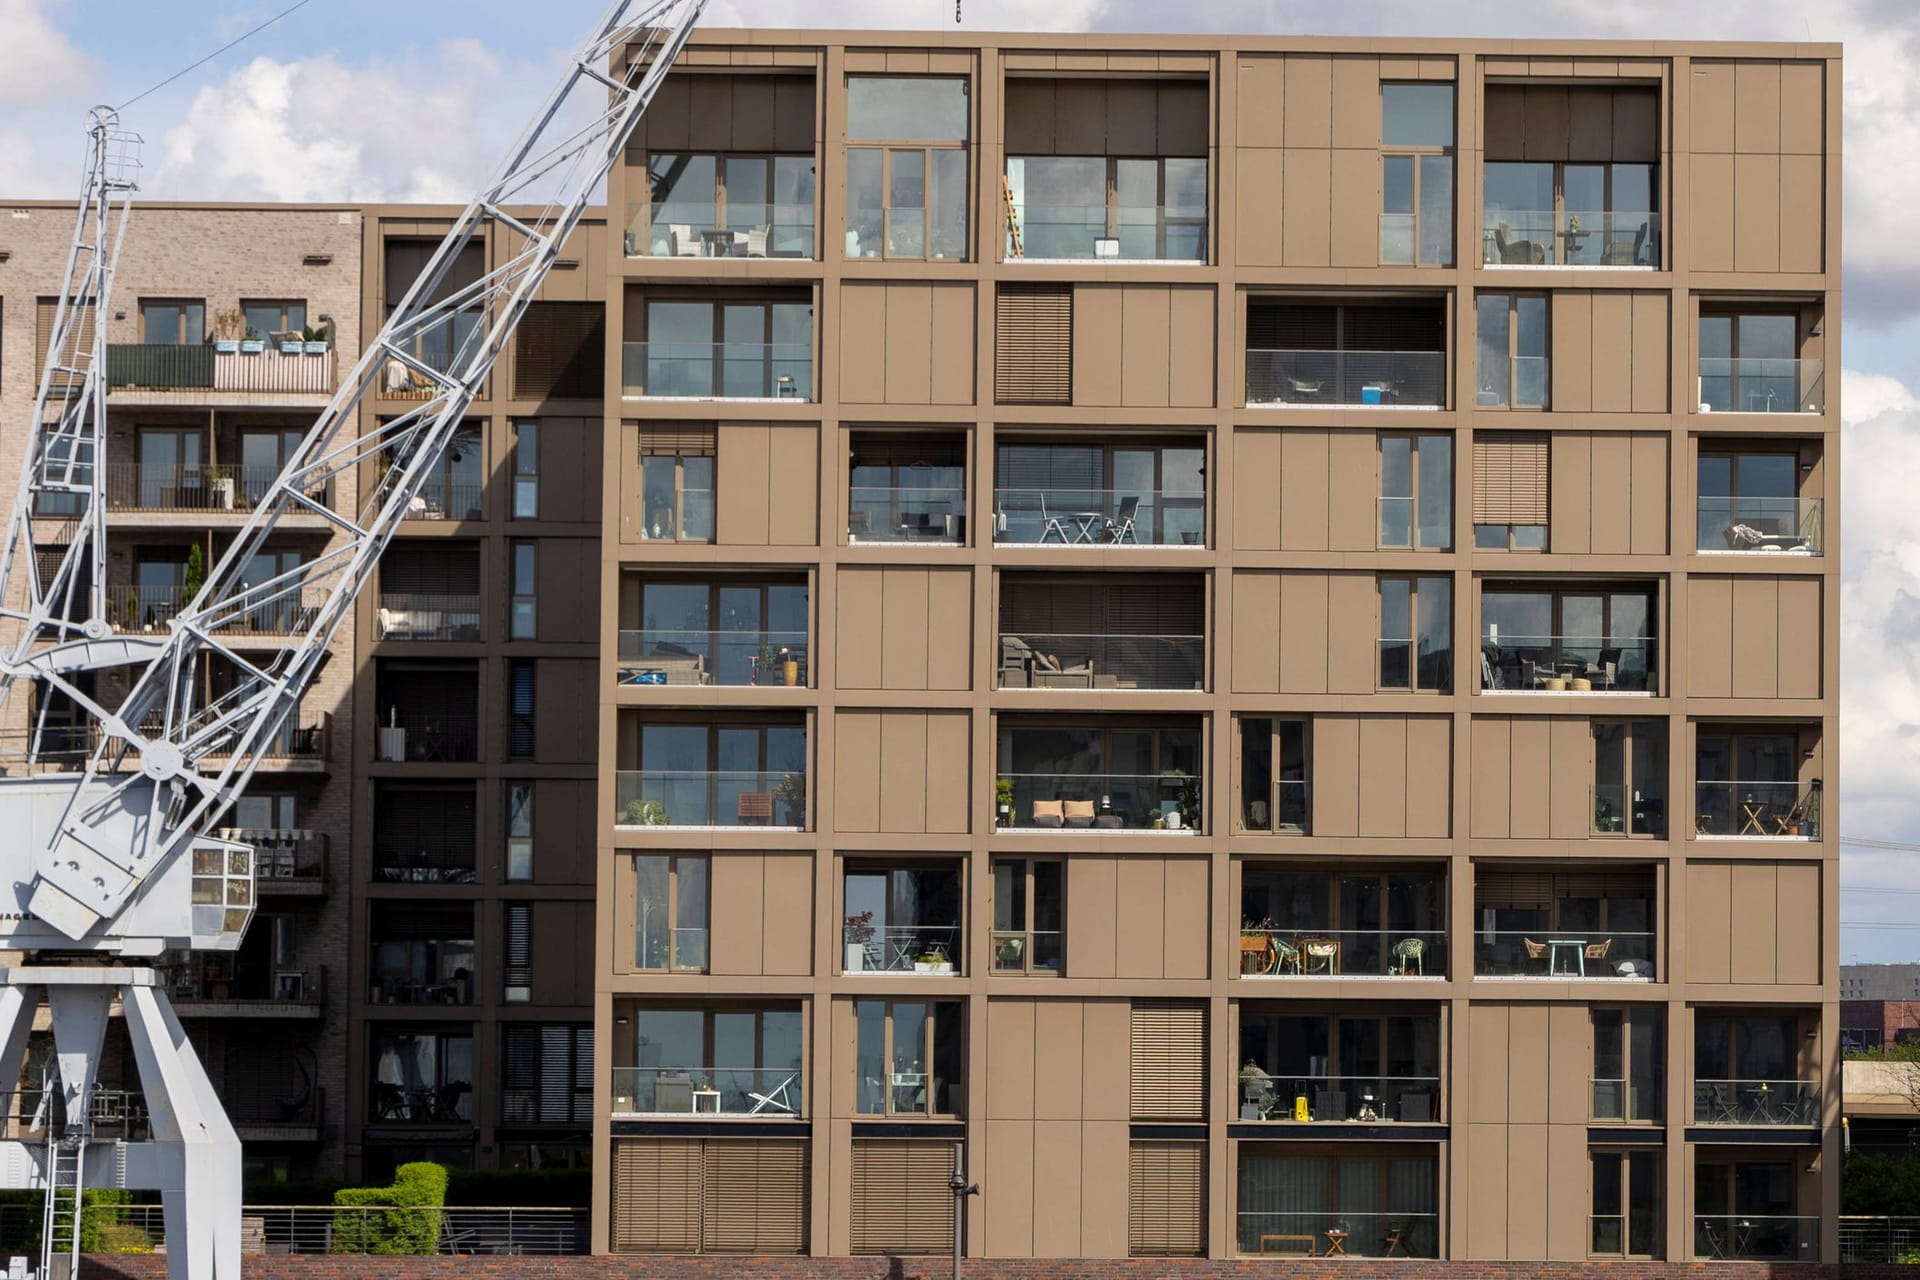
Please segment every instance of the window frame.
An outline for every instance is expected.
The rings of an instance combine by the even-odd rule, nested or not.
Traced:
[[[379,1084],[379,1066],[383,1048],[391,1041],[431,1039],[434,1065],[433,1094],[438,1095],[455,1084],[464,1084],[468,1087],[455,1096],[447,1122],[473,1123],[474,1101],[473,1076],[477,1074],[477,1063],[474,1056],[476,1043],[471,1022],[431,1024],[380,1024],[367,1041],[367,1120],[369,1124],[417,1125],[421,1122],[409,1116],[382,1116],[378,1110],[379,1091],[371,1086]],[[449,1053],[460,1040],[465,1042],[468,1079],[459,1082],[450,1079]]]
[[[1665,720],[1640,717],[1596,717],[1590,722],[1589,735],[1594,735],[1602,728],[1618,727],[1622,730],[1621,746],[1622,762],[1620,786],[1624,797],[1638,790],[1648,790],[1661,800],[1661,816],[1645,830],[1637,829],[1634,817],[1635,804],[1626,804],[1621,833],[1591,832],[1595,836],[1602,836],[1660,840],[1668,838],[1669,825],[1666,821],[1666,810],[1670,803],[1667,784],[1672,762],[1668,755],[1671,745]],[[1646,734],[1654,735],[1647,749],[1658,757],[1652,764],[1656,774],[1651,786],[1636,776],[1635,761],[1641,744],[1636,740]],[[1598,739],[1595,735],[1593,754],[1595,775],[1590,783],[1596,790],[1601,784],[1598,777],[1600,758]]]
[[[694,393],[696,398],[723,400],[791,400],[811,404],[817,394],[813,382],[818,340],[816,301],[810,289],[804,294],[765,289],[736,294],[690,293],[674,290],[649,291],[642,307],[643,339],[650,351],[654,341],[653,307],[658,304],[706,306],[709,316],[708,336],[710,381],[706,391]],[[726,358],[728,313],[751,308],[760,310],[762,355],[759,362],[763,389],[760,395],[735,395],[727,392],[728,371],[742,363]],[[796,396],[781,395],[779,379],[792,376],[774,372],[784,364],[776,356],[776,346],[806,345],[806,387],[795,386]],[[804,344],[782,344],[776,337],[776,309],[782,307],[804,308],[808,333]]]
[[[1456,677],[1455,646],[1453,638],[1453,577],[1449,574],[1427,574],[1408,572],[1376,574],[1377,626],[1378,635],[1375,668],[1377,692],[1437,696],[1451,695]],[[1421,656],[1419,649],[1422,628],[1421,605],[1422,586],[1430,583],[1443,583],[1448,597],[1443,612],[1446,620],[1447,672],[1444,684],[1426,685],[1421,682]],[[1386,600],[1384,588],[1390,582],[1406,583],[1408,590],[1408,637],[1386,636]],[[1408,657],[1408,682],[1403,685],[1386,683],[1385,661],[1388,644],[1406,644]]]
[[[964,1002],[952,999],[861,998],[854,1001],[856,1033],[855,1070],[859,1069],[858,1025],[860,1005],[878,1005],[882,1010],[882,1063],[887,1078],[880,1091],[882,1110],[862,1110],[857,1087],[854,1113],[856,1117],[916,1118],[934,1120],[951,1120],[961,1117],[961,1107],[950,1110],[935,1110],[936,1089],[930,1086],[945,1083],[949,1106],[963,1092],[967,1053]],[[899,1086],[893,1078],[901,1073],[894,1073],[896,1010],[910,1006],[924,1009],[918,1060],[924,1064],[922,1089],[926,1096],[923,1107],[917,1109],[896,1107]],[[940,1082],[933,1071],[941,1008],[950,1009],[959,1043],[954,1046],[954,1059],[960,1070],[960,1078]]]
[[[1547,412],[1552,410],[1552,302],[1550,293],[1536,290],[1476,290],[1474,297],[1475,339],[1475,363],[1474,378],[1476,410],[1511,412]],[[1506,388],[1498,390],[1485,385],[1480,366],[1481,342],[1479,318],[1481,303],[1503,298],[1507,322],[1506,361]],[[1539,302],[1541,309],[1541,357],[1521,356],[1521,306],[1523,302]],[[1520,403],[1520,360],[1542,359],[1544,375],[1541,381],[1542,403]],[[1482,398],[1490,395],[1501,397],[1496,403]]]
[[[1643,1145],[1597,1145],[1589,1149],[1590,1179],[1589,1227],[1587,1257],[1594,1258],[1655,1260],[1664,1256],[1663,1233],[1664,1181],[1660,1148]],[[1633,1251],[1634,1190],[1638,1184],[1633,1172],[1637,1165],[1651,1172],[1651,1186],[1644,1189],[1644,1196],[1650,1201],[1647,1234],[1648,1252]],[[1602,1168],[1602,1160],[1616,1162],[1612,1174],[1621,1214],[1602,1215],[1596,1212],[1603,1186],[1607,1180]],[[1620,1221],[1620,1248],[1617,1252],[1596,1249],[1599,1222],[1602,1218]]]
[[[510,459],[512,491],[508,514],[510,520],[540,520],[539,501],[539,459],[540,425],[536,420],[513,421],[512,428],[514,438]],[[523,497],[529,499],[523,511]]]
[[[1450,122],[1454,142],[1445,145],[1395,142],[1386,139],[1386,96],[1388,89],[1402,85],[1434,86],[1443,82],[1381,80],[1380,85],[1381,100],[1380,187],[1382,194],[1379,235],[1379,265],[1421,268],[1451,268],[1457,255],[1459,166],[1457,151],[1459,94],[1456,86],[1447,86],[1454,89],[1453,117]],[[1422,188],[1429,157],[1445,157],[1449,163],[1448,202],[1449,222],[1443,257],[1437,261],[1425,260],[1422,253]],[[1387,165],[1400,159],[1408,162],[1410,211],[1405,215],[1390,213],[1385,209]],[[1407,216],[1409,255],[1403,259],[1386,253],[1386,217]]]
[[[717,523],[715,507],[719,483],[716,442],[711,435],[697,448],[682,443],[669,448],[660,444],[647,444],[643,428],[639,450],[642,509],[639,534],[641,540],[683,543],[690,545],[711,545],[716,541]],[[664,532],[652,533],[646,504],[648,460],[655,458],[672,459],[672,507],[667,513],[670,522]],[[707,493],[707,533],[703,538],[687,535],[686,500],[688,493]],[[687,478],[687,461],[692,458],[705,458],[709,475],[708,488],[703,491],[690,485]]]
[[[536,758],[538,751],[537,729],[538,661],[530,657],[511,657],[504,662],[507,679],[506,695],[505,758],[514,761],[530,761]],[[521,671],[526,672],[527,704],[524,710],[520,709],[517,688]],[[524,732],[526,746],[523,751],[516,748]]]
[[[1306,714],[1246,714],[1237,717],[1238,730],[1234,737],[1235,773],[1241,794],[1233,812],[1237,833],[1261,835],[1311,835],[1312,717]],[[1250,726],[1265,722],[1269,727],[1266,734],[1269,763],[1265,796],[1255,797],[1246,795],[1246,748]],[[1305,821],[1295,824],[1281,822],[1282,813],[1273,811],[1274,799],[1280,785],[1296,783],[1301,789],[1300,811]],[[1285,725],[1296,726],[1299,736],[1299,778],[1277,776],[1286,771]],[[1264,800],[1269,807],[1267,826],[1250,825],[1249,806],[1254,800]]]
[[[595,1027],[591,1023],[514,1021],[502,1024],[501,1047],[501,1125],[508,1126],[565,1124],[571,1126],[590,1124],[594,1117],[592,1058]],[[569,1115],[565,1121],[546,1121],[539,1118],[541,1082],[557,1077],[568,1082]],[[517,1082],[512,1073],[513,1055],[508,1046],[510,1040],[519,1036],[532,1037],[536,1046],[532,1057],[538,1064],[537,1077],[531,1082]],[[568,1031],[565,1069],[546,1060],[546,1031],[556,1027]],[[508,1118],[509,1096],[515,1093],[529,1093],[534,1118]],[[579,1084],[583,1066],[589,1083],[584,1090]]]
[[[991,901],[989,976],[1014,975],[1051,978],[1064,975],[1066,954],[1066,871],[1064,859],[1050,857],[995,856],[989,866]],[[1033,927],[1039,911],[1039,867],[1053,867],[1055,875],[1052,891],[1057,897],[1052,909],[1061,924],[1052,950],[1057,963],[1047,966],[1036,961],[1035,935],[1046,932]],[[1007,929],[998,928],[1001,906],[999,870],[1008,866],[1020,884],[1019,923]],[[1014,964],[1004,963],[1006,943],[1018,942]]]
[[[141,344],[163,346],[200,346],[207,340],[206,299],[187,296],[155,296],[139,298],[137,303]],[[150,328],[149,308],[172,308],[175,312],[175,336],[170,340],[158,340],[153,337]],[[199,311],[201,333],[191,333],[188,327],[189,317],[195,307]]]
[[[852,202],[854,154],[874,151],[880,156],[880,252],[847,254],[848,261],[872,261],[971,262],[971,221],[970,141],[945,142],[868,139],[849,140],[846,146],[845,174],[848,191],[846,214],[850,221],[858,212]],[[933,254],[936,168],[935,153],[958,153],[962,158],[960,173],[965,187],[958,207],[963,221],[959,254]],[[921,218],[920,237],[921,253],[896,252],[893,231],[893,182],[896,157],[910,154],[919,156],[921,167],[922,205],[917,209]],[[856,233],[859,228],[848,225],[847,232]]]
[[[533,938],[535,913],[531,901],[511,900],[501,903],[501,1003],[506,1004],[531,1003],[532,995],[534,942]],[[526,949],[524,958],[515,958],[513,940],[516,918],[520,919]],[[524,980],[516,983],[516,977]]]
[[[279,297],[264,297],[260,298],[241,298],[238,304],[244,318],[249,309],[273,307],[279,310],[279,322],[275,328],[261,333],[260,338],[269,340],[274,332],[301,332],[308,327],[307,316],[310,302],[305,298]],[[300,324],[294,325],[289,322],[288,312],[291,307],[297,307],[300,312]],[[252,327],[248,326],[247,336],[251,337]]]
[[[707,973],[711,963],[710,943],[712,906],[711,858],[705,854],[683,853],[653,853],[634,851],[629,853],[630,863],[628,872],[634,879],[634,939],[631,969],[636,973]],[[640,864],[641,860],[659,860],[665,863],[665,891],[666,911],[664,963],[650,963],[644,958],[645,922],[640,911]],[[702,878],[705,911],[697,927],[680,922],[681,895],[681,863],[703,863]],[[696,931],[701,939],[697,964],[680,963],[680,934]]]
[[[1659,206],[1663,167],[1660,161],[1600,160],[1482,160],[1482,190],[1486,187],[1485,167],[1489,164],[1542,166],[1550,168],[1551,210],[1513,210],[1509,212],[1542,212],[1551,215],[1552,256],[1545,262],[1530,265],[1558,267],[1626,266],[1658,271],[1663,265],[1664,239],[1659,224],[1665,213]],[[1570,214],[1599,213],[1607,220],[1606,233],[1610,234],[1612,220],[1617,214],[1646,213],[1650,262],[1618,263],[1569,261],[1567,232],[1566,168],[1599,168],[1602,172],[1604,209],[1598,210],[1574,209]],[[1627,166],[1644,166],[1648,171],[1648,203],[1654,207],[1644,210],[1619,209],[1614,206],[1615,169]],[[1523,265],[1501,263],[1492,253],[1493,238],[1490,230],[1483,235],[1482,265]]]
[[[1640,1004],[1632,1005],[1591,1006],[1588,1014],[1593,1036],[1593,1055],[1588,1122],[1595,1125],[1657,1127],[1663,1124],[1666,1065],[1664,1007]],[[1637,1078],[1633,1069],[1636,1053],[1645,1047],[1635,1042],[1651,1038],[1651,1058],[1656,1072],[1646,1092],[1647,1114],[1636,1114],[1634,1085]],[[1600,1075],[1601,1019],[1616,1020],[1619,1043],[1620,1076]],[[1620,1116],[1599,1115],[1599,1085],[1612,1083],[1622,1087]]]
[[[507,636],[510,641],[529,641],[538,639],[538,605],[537,582],[538,544],[535,539],[514,539],[509,542],[509,615],[507,621]]]
[[[527,779],[511,779],[504,783],[506,811],[503,821],[505,854],[502,866],[502,878],[505,883],[529,883],[535,880],[534,865],[535,782]]]
[[[1434,553],[1449,552],[1453,549],[1454,527],[1457,523],[1455,495],[1456,471],[1454,437],[1449,433],[1410,431],[1376,431],[1376,490],[1384,490],[1386,483],[1386,447],[1390,441],[1406,441],[1408,446],[1409,495],[1390,495],[1378,491],[1379,510],[1376,521],[1377,546],[1381,549]],[[1421,447],[1423,441],[1443,443],[1446,454],[1446,480],[1443,487],[1448,516],[1444,529],[1445,542],[1440,545],[1427,545],[1421,541],[1423,496],[1422,476]],[[1408,502],[1408,541],[1404,543],[1389,542],[1386,537],[1385,504],[1390,501]]]
[[[1167,161],[1196,161],[1206,170],[1202,185],[1211,196],[1212,166],[1207,156],[1169,155],[1031,155],[1008,152],[1003,159],[1003,175],[1011,192],[1012,175],[1007,169],[1014,161],[1051,160],[1096,160],[1104,162],[1104,238],[1118,239],[1124,227],[1142,227],[1145,223],[1122,223],[1122,211],[1131,207],[1120,204],[1120,164],[1149,162],[1155,166],[1154,242],[1152,255],[1145,259],[1121,257],[1126,260],[1187,263],[1198,266],[1210,263],[1210,206],[1197,218],[1190,216],[1174,217],[1168,213]],[[1043,204],[1035,206],[1023,172],[1019,207],[1022,211],[1022,253],[1013,253],[1010,229],[1002,228],[1001,253],[1003,262],[1026,260],[1024,211],[1030,207],[1048,208]],[[1168,232],[1174,229],[1198,230],[1198,254],[1190,257],[1170,257],[1168,253]],[[1001,200],[1001,214],[1008,215],[1014,205],[1005,195]]]
[[[737,162],[762,165],[769,199],[746,202],[771,214],[783,205],[777,200],[779,160],[805,160],[815,189],[806,224],[810,250],[797,261],[818,258],[817,212],[819,207],[818,162],[814,153],[758,149],[735,151],[707,151],[691,149],[645,149],[633,169],[646,175],[644,199],[638,204],[639,215],[628,231],[629,243],[626,251],[629,256],[663,256],[652,251],[651,235],[656,208],[686,201],[656,201],[652,177],[654,160],[664,156],[711,157],[714,168],[712,226],[715,231],[731,230],[729,167]],[[645,252],[631,242],[636,233],[649,236]],[[771,219],[771,226],[784,226],[777,217]],[[769,245],[766,257],[775,257]]]

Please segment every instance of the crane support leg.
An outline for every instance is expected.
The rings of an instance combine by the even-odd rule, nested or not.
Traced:
[[[168,1253],[168,1280],[237,1280],[240,1275],[241,1217],[241,1144],[167,999],[155,986],[143,984],[123,988],[123,1004],[152,1128],[154,1154],[159,1158],[155,1179],[162,1191]]]

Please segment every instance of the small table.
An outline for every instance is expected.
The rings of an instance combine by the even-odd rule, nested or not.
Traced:
[[[1763,820],[1767,808],[1766,803],[1749,798],[1741,801],[1742,823],[1740,834],[1765,835]]]
[[[704,229],[698,233],[707,250],[707,256],[714,257],[729,256],[734,241],[735,233],[732,229]]]
[[[719,1091],[714,1089],[695,1089],[691,1091],[693,1113],[702,1113],[719,1114],[721,1110],[721,1096]]]
[[[1587,941],[1583,939],[1548,939],[1547,943],[1549,950],[1549,977],[1559,973],[1557,961],[1559,953],[1563,950],[1571,950],[1576,961],[1577,975],[1585,977],[1584,963]],[[1574,970],[1570,970],[1568,976],[1573,976]]]
[[[1066,517],[1076,524],[1077,530],[1072,540],[1074,544],[1097,542],[1097,538],[1094,531],[1094,526],[1104,523],[1105,517],[1104,512],[1069,512]]]
[[[1331,1229],[1323,1233],[1327,1246],[1324,1256],[1346,1256],[1345,1244],[1350,1234],[1347,1230]]]
[[[1273,1247],[1276,1246],[1297,1246],[1304,1245],[1304,1255],[1309,1257],[1316,1256],[1316,1237],[1310,1234],[1305,1235],[1289,1234],[1262,1234],[1259,1238],[1258,1252],[1263,1255],[1283,1253],[1299,1253],[1303,1251],[1297,1247]]]

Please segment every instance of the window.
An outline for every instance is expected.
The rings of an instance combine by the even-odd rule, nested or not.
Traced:
[[[510,659],[507,664],[508,678],[508,711],[507,754],[510,759],[530,759],[535,753],[535,682],[536,664],[534,659]]]
[[[1577,975],[1646,982],[1655,977],[1658,952],[1656,932],[1657,882],[1654,870],[1646,864],[1601,863],[1590,869],[1558,869],[1536,864],[1486,863],[1476,867],[1474,884],[1475,938],[1475,975],[1485,977],[1564,980]]]
[[[1453,485],[1452,437],[1447,435],[1414,435],[1384,434],[1379,437],[1380,462],[1379,545],[1384,548],[1412,548],[1446,550],[1451,549]]]
[[[255,505],[264,497],[294,454],[306,433],[303,429],[243,428],[238,433],[240,456],[239,495],[247,506]]]
[[[1698,320],[1699,375],[1699,407],[1702,412],[1819,412],[1824,402],[1820,360],[1800,358],[1804,330],[1813,330],[1816,322],[1793,311],[1759,312],[1710,311],[1704,306]]]
[[[512,502],[511,513],[513,519],[537,519],[539,515],[539,424],[531,422],[514,423]]]
[[[294,794],[249,791],[236,799],[233,806],[231,826],[256,830],[292,830],[298,828],[296,798]]]
[[[513,640],[532,640],[537,636],[536,544],[528,539],[510,543],[512,577],[509,628],[509,638]]]
[[[1072,344],[1073,292],[1069,284],[1001,283],[995,294],[994,378],[996,403],[1068,405],[1072,398]]]
[[[922,432],[907,434],[854,434],[851,438],[849,460],[848,538],[850,543],[917,541],[963,542],[965,536],[966,492],[966,441],[964,437],[930,438]]]
[[[533,904],[522,902],[503,903],[503,1000],[507,1003],[525,1003],[531,999],[532,965],[532,938]]]
[[[963,259],[967,257],[968,155],[970,120],[968,84],[961,78],[858,77],[848,80],[848,141],[892,144],[883,146],[849,146],[846,155],[848,258]]]
[[[382,901],[373,904],[368,927],[371,944],[370,986],[379,992],[379,1003],[410,1005],[471,1005],[477,1000],[477,951],[472,904],[425,903]]]
[[[640,427],[640,456],[642,491],[639,538],[707,543],[714,540],[715,432],[711,426],[647,424]]]
[[[1661,1152],[1657,1149],[1594,1149],[1591,1153],[1592,1208],[1590,1254],[1597,1257],[1633,1257],[1652,1258],[1660,1256]]]
[[[1241,1104],[1260,1105],[1275,1121],[1292,1117],[1296,1098],[1307,1098],[1312,1123],[1436,1123],[1442,1121],[1439,1016],[1435,1013],[1279,1013],[1286,1005],[1241,1005],[1238,1050]],[[1243,1071],[1249,1062],[1266,1078]]]
[[[138,462],[133,494],[121,493],[122,504],[144,510],[202,510],[210,505],[207,469],[205,465],[205,437],[200,431],[162,428],[137,428],[135,434]]]
[[[1476,550],[1546,550],[1548,545],[1550,443],[1547,434],[1527,432],[1476,433],[1473,442],[1473,515]]]
[[[666,578],[639,582],[639,631],[625,631],[622,659],[638,677],[656,671],[666,683],[687,682],[729,686],[780,685],[786,681],[786,662],[794,662],[794,684],[806,684],[808,649],[808,588],[805,582],[721,581]]]
[[[448,883],[471,884],[476,882],[478,812],[474,783],[416,783],[381,778],[374,786],[374,875],[377,880],[393,883]]]
[[[1381,688],[1447,692],[1452,688],[1451,615],[1451,579],[1447,577],[1384,577],[1379,578],[1380,636],[1379,684]]]
[[[1477,382],[1476,403],[1477,407],[1544,409],[1548,407],[1547,299],[1542,295],[1481,294],[1477,294]]]
[[[1329,1228],[1338,1233],[1344,1252],[1350,1256],[1438,1258],[1438,1163],[1430,1148],[1387,1147],[1363,1153],[1324,1145],[1301,1150],[1299,1143],[1240,1143],[1236,1245],[1240,1254],[1261,1254],[1262,1236],[1325,1238]]]
[[[993,504],[996,542],[1038,544],[1076,538],[1162,546],[1201,546],[1206,534],[1206,450],[1198,441],[1157,441],[1145,438],[1111,445],[1061,441],[1004,442],[997,445]],[[1061,522],[1070,511],[1088,522],[1088,533],[1082,538],[1079,525]]]
[[[1699,1258],[1818,1261],[1820,1223],[1815,1216],[1796,1216],[1799,1168],[1806,1155],[1790,1160],[1776,1158],[1742,1159],[1731,1152],[1696,1149],[1694,1255]]]
[[[307,624],[310,615],[298,589],[289,594],[269,600],[245,611],[244,618],[234,629],[244,628],[263,635],[288,635]],[[255,553],[247,562],[240,584],[241,588],[271,592],[286,590],[303,562],[303,553],[297,550],[269,549]],[[266,584],[277,581],[280,586],[270,587]]]
[[[454,435],[445,454],[431,467],[406,512],[407,519],[481,519],[484,484],[484,448],[478,428],[462,426]]]
[[[451,369],[456,353],[470,354],[483,311],[477,306],[469,306],[410,337],[411,355],[432,370],[444,372]],[[384,301],[387,315],[402,302],[442,247],[438,239],[392,238],[384,244]],[[486,249],[479,241],[470,241],[452,256],[438,282],[415,300],[419,304],[438,304],[476,285],[485,273]],[[381,394],[386,397],[423,398],[433,390],[431,382],[395,361],[388,366],[382,379]]]
[[[1380,229],[1380,262],[1387,264],[1451,267],[1453,259],[1454,139],[1454,85],[1431,83],[1382,83],[1382,215]]]
[[[1596,1008],[1591,1011],[1594,1059],[1590,1117],[1596,1121],[1659,1123],[1663,1113],[1664,1046],[1662,1009],[1651,1006],[1634,1006],[1625,1008]]]
[[[1203,158],[1144,158],[1010,155],[1006,162],[1008,229],[1004,248],[1008,257],[1046,260],[1106,257],[1130,260],[1206,261],[1207,253],[1207,161]]]
[[[372,1037],[370,1048],[372,1086],[368,1092],[370,1122],[443,1123],[472,1121],[473,1052],[471,1032],[408,1030],[379,1032]]]
[[[1061,974],[1064,953],[1063,864],[1056,860],[994,859],[993,864],[993,973]]]
[[[849,1186],[850,1253],[856,1256],[937,1257],[952,1253],[956,1234],[955,1200],[948,1187],[954,1161],[953,1143],[939,1138],[891,1138],[852,1140]]]
[[[627,369],[628,394],[658,397],[775,399],[812,399],[812,307],[808,301],[731,301],[655,299],[647,302],[645,342]],[[644,379],[637,388],[631,385],[637,376]]]
[[[1653,163],[1592,161],[1553,162],[1498,159],[1499,148],[1489,145],[1490,156],[1484,166],[1483,260],[1493,264],[1634,267],[1654,267],[1660,264],[1658,191],[1659,167]],[[1525,129],[1527,145],[1553,145],[1539,139],[1538,115],[1524,120],[1513,118],[1505,125],[1516,133]],[[1597,126],[1605,135],[1630,128],[1628,112],[1615,105],[1620,117],[1602,116]],[[1498,90],[1489,88],[1488,134],[1502,127]],[[1561,90],[1560,115],[1567,119],[1565,91]],[[1651,95],[1646,91],[1621,88],[1615,93]],[[1655,127],[1649,101],[1646,122],[1650,131]],[[1593,127],[1590,122],[1575,122],[1576,127]]]
[[[573,1024],[511,1024],[503,1027],[502,1124],[588,1124],[593,1120],[593,1027]]]
[[[798,720],[768,724],[729,720],[721,723],[649,722],[641,724],[639,773],[623,772],[617,782],[618,822],[629,825],[772,826],[804,829],[806,821],[806,729]]]
[[[616,1109],[658,1113],[756,1115],[763,1119],[799,1114],[803,1018],[798,1008],[732,1008],[716,1010],[657,1007],[636,1010],[633,1069],[616,1068],[615,1095],[627,1096],[622,1079],[634,1076],[631,1101],[618,1103]],[[687,1091],[690,1083],[693,1090],[718,1094],[703,1105]]]
[[[1356,868],[1340,872],[1316,869],[1291,870],[1277,863],[1244,863],[1240,915],[1242,940],[1259,948],[1242,945],[1239,968],[1242,975],[1285,976],[1317,972],[1356,975],[1445,977],[1448,972],[1445,877],[1433,870]],[[1333,941],[1338,947],[1319,957],[1301,951],[1301,941],[1307,938]]]
[[[198,346],[204,342],[207,334],[204,300],[172,299],[141,299],[139,303],[141,341],[149,345],[173,345]],[[248,337],[264,339],[267,333],[250,333]]]
[[[1703,1011],[1696,1013],[1694,1059],[1696,1085],[1733,1085],[1755,1092],[1760,1084],[1770,1084],[1773,1090],[1791,1092],[1801,1081],[1802,1044],[1812,1044],[1812,1037],[1803,1037],[1798,1014],[1749,1013],[1722,1014]],[[1697,1096],[1696,1121],[1709,1122],[1727,1119],[1712,1114]],[[1745,1105],[1751,1100],[1735,1095],[1732,1100],[1745,1120]],[[1707,1091],[1696,1089],[1703,1097]]]
[[[1240,818],[1243,831],[1299,834],[1309,831],[1308,724],[1304,718],[1256,718],[1241,719],[1241,795]]]
[[[845,967],[847,972],[866,971],[928,972],[948,975],[962,971],[962,876],[954,866],[930,865],[885,868],[850,861],[845,870],[843,885]]]
[[[1703,551],[1784,551],[1820,555],[1822,547],[1821,500],[1799,496],[1803,476],[1810,477],[1816,463],[1802,460],[1800,453],[1791,447],[1781,450],[1708,451],[1704,446],[1697,459],[1697,549]]]
[[[305,300],[244,300],[241,305],[247,337],[251,339],[268,339],[279,333],[301,333],[307,326],[307,305]]]
[[[691,855],[638,855],[633,858],[636,880],[635,917],[636,939],[634,967],[644,970],[704,971],[708,962],[709,867],[707,857]]]
[[[1814,767],[1816,740],[1810,732],[1768,729],[1759,727],[1742,731],[1703,726],[1697,734],[1695,751],[1696,835],[1818,838],[1821,779],[1801,775]]]
[[[1658,687],[1657,597],[1650,583],[1613,585],[1597,582],[1557,589],[1534,582],[1485,581],[1481,594],[1482,688],[1530,692],[1654,692]]]
[[[1031,829],[1199,829],[1203,819],[1200,730],[1186,723],[1119,727],[1049,724],[1008,724],[1003,720],[998,744],[1001,790],[1010,791],[1011,827]]]
[[[1325,406],[1442,407],[1446,406],[1448,330],[1445,308],[1437,298],[1414,298],[1401,301],[1288,301],[1254,298],[1247,305],[1246,403]]]
[[[814,256],[815,169],[812,155],[652,153],[647,156],[648,206],[628,234],[626,253],[656,256],[731,256],[804,258]],[[645,244],[635,243],[638,235],[645,235]]]
[[[863,1000],[855,1002],[856,1042],[856,1115],[951,1116],[959,1114],[964,1058],[962,1044],[962,1004],[957,1001],[926,1002]]]
[[[505,879],[510,882],[523,882],[533,880],[533,817],[534,783],[527,781],[507,782],[506,849]]]
[[[1665,722],[1659,721],[1595,721],[1592,726],[1595,765],[1593,834],[1664,838],[1666,831],[1664,804],[1667,764]]]

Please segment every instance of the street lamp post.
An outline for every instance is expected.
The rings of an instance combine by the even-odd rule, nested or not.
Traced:
[[[954,1198],[954,1226],[952,1268],[952,1280],[961,1280],[961,1271],[964,1235],[965,1203],[968,1196],[978,1196],[981,1192],[979,1184],[969,1184],[966,1177],[964,1158],[964,1143],[954,1142],[954,1168],[948,1184]]]

